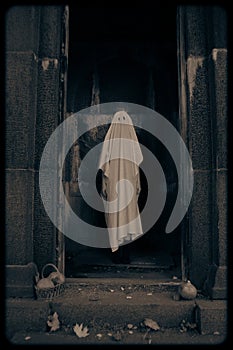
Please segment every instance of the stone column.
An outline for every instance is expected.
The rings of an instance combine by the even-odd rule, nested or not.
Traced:
[[[47,262],[56,262],[56,243],[57,237],[56,230],[45,212],[41,201],[38,183],[40,159],[45,145],[51,134],[62,119],[63,108],[62,101],[64,97],[62,89],[61,66],[61,60],[63,63],[62,45],[63,39],[62,25],[64,10],[64,6],[15,6],[10,8],[6,14],[6,150],[6,237],[7,291],[9,295],[17,296],[24,295],[32,296],[32,276],[35,272],[32,262],[36,263],[39,269]],[[51,190],[51,195],[56,196],[56,183]],[[24,290],[28,282],[28,289]]]
[[[38,79],[36,58],[38,50],[39,20],[39,9],[31,6],[16,6],[10,8],[6,14],[5,20],[6,28],[6,107],[6,152],[5,156],[6,164],[5,190],[6,216],[5,244],[6,254],[6,262],[7,266],[6,271],[7,294],[12,295],[30,295],[33,293],[32,286],[32,280],[33,270],[32,266],[27,265],[33,261],[33,233],[34,225],[33,221],[34,201],[34,177],[35,135],[37,83]]]
[[[226,32],[227,24],[227,18],[225,10],[220,7],[213,7],[211,16],[212,34],[210,44],[210,53],[209,57],[210,73],[210,79],[211,83],[210,88],[211,112],[212,120],[212,144],[213,148],[212,181],[213,185],[212,190],[212,218],[211,263],[205,284],[205,288],[212,299],[223,299],[227,298],[227,233],[228,181],[228,156],[227,152],[228,118],[227,113],[228,75],[227,52]]]
[[[186,246],[188,278],[200,289],[204,288],[211,265],[211,279],[213,285],[213,275],[220,269],[216,269],[216,265],[225,263],[226,255],[226,165],[226,128],[226,65],[223,59],[225,48],[225,42],[219,51],[213,46],[217,36],[223,38],[226,24],[221,8],[217,10],[213,7],[199,6],[181,6],[178,11],[180,51],[178,57],[181,73],[180,92],[182,117],[181,130],[185,137],[193,163],[194,177],[194,188],[192,200],[189,212],[189,224],[186,233],[187,246]],[[219,18],[219,24],[216,28],[215,10],[221,14]],[[216,160],[221,158],[221,173],[216,165]],[[224,289],[226,287],[225,280],[222,280]],[[216,219],[216,209],[218,213],[218,219]],[[219,98],[219,89],[222,90]],[[215,273],[212,272],[215,265]],[[218,79],[221,73],[221,80]]]
[[[62,24],[63,6],[41,6],[40,15],[40,21],[39,44],[37,60],[38,66],[37,103],[37,111],[35,141],[35,171],[34,224],[34,259],[40,271],[44,264],[51,262],[56,264],[56,250],[57,230],[46,213],[41,199],[39,187],[39,169],[41,157],[45,146],[49,138],[58,125],[61,119],[60,112],[60,85],[62,37]],[[49,195],[54,198],[54,215],[57,215],[58,210],[56,174],[53,174],[53,169],[51,169],[51,177],[48,179],[50,191]],[[54,156],[57,156],[56,151]]]

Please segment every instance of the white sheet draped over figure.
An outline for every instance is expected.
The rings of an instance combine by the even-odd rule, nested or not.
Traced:
[[[106,224],[108,228],[110,245],[113,252],[118,250],[119,246],[137,238],[143,233],[138,203],[138,197],[141,189],[140,180],[139,166],[143,159],[142,153],[132,121],[129,115],[124,111],[118,111],[114,116],[104,141],[99,163],[99,167],[102,171],[102,198],[104,202]]]

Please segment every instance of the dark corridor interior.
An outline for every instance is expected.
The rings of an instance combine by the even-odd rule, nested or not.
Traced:
[[[68,69],[67,104],[67,115],[77,112],[94,104],[119,101],[139,104],[155,110],[165,117],[178,129],[179,122],[178,115],[177,49],[176,36],[176,7],[170,5],[169,8],[158,6],[156,10],[135,8],[129,9],[79,9],[71,5],[69,9],[69,46]],[[66,237],[65,241],[66,277],[101,276],[108,274],[114,276],[126,276],[130,273],[161,273],[166,277],[181,276],[181,233],[179,227],[169,234],[165,234],[165,227],[175,202],[177,191],[177,173],[170,155],[162,144],[148,133],[139,128],[135,128],[139,142],[149,148],[155,155],[161,164],[166,177],[167,186],[168,190],[166,204],[160,218],[150,230],[139,239],[130,244],[130,264],[113,264],[110,249],[87,247],[73,241]],[[66,159],[65,171],[66,195],[73,210],[93,224],[101,222],[104,227],[104,215],[96,212],[86,205],[79,193],[75,165],[78,167],[84,154],[99,142],[103,142],[108,126],[96,132],[86,135],[74,145]],[[141,170],[141,193],[139,199],[139,205],[140,211],[145,204],[147,196],[147,182],[144,174]]]

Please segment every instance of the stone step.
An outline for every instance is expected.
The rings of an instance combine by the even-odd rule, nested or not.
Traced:
[[[80,278],[66,278],[66,295],[72,290],[77,291],[81,288],[85,288],[86,291],[95,289],[101,291],[108,291],[112,290],[121,291],[124,289],[131,289],[135,291],[143,290],[149,292],[160,292],[164,291],[171,292],[176,292],[181,280],[175,277],[174,279],[168,277],[167,274],[163,274],[163,272],[156,273],[154,272],[152,276],[148,271],[148,273],[136,274],[136,278],[131,272],[129,272],[130,278],[126,275],[121,272],[121,276],[123,275],[124,277],[114,277],[116,278],[108,277],[100,277],[93,275],[96,277],[88,278],[84,277]],[[108,276],[107,272],[104,276]]]
[[[104,324],[124,326],[129,323],[137,325],[145,318],[151,318],[157,321],[161,327],[178,327],[180,322],[184,319],[192,323],[195,305],[195,301],[176,301],[173,299],[174,291],[167,291],[166,283],[156,283],[152,284],[148,281],[144,281],[139,284],[135,281],[120,280],[114,279],[108,282],[98,279],[98,285],[95,280],[74,282],[68,281],[65,289],[63,293],[52,300],[13,298],[8,298],[6,302],[6,317],[7,329],[12,332],[23,331],[45,331],[48,315],[56,311],[62,324],[65,325],[72,325],[78,323],[90,324],[92,322],[96,322]],[[165,291],[161,290],[164,286]]]
[[[227,318],[227,313],[228,309],[226,300],[201,300],[197,302],[197,306],[195,310],[195,318],[198,325],[198,331],[202,334],[211,334],[216,333],[218,334],[227,333],[229,323],[227,323],[228,319]]]
[[[66,287],[62,294],[50,300],[38,299],[8,298],[6,302],[6,329],[10,338],[16,332],[29,331],[46,332],[48,315],[57,312],[62,327],[71,327],[77,323],[89,326],[96,324],[100,327],[111,329],[115,327],[120,327],[125,328],[127,324],[132,324],[139,327],[145,318],[150,318],[154,320],[164,329],[171,328],[179,328],[182,321],[192,323],[196,323],[198,331],[208,334],[212,332],[223,332],[226,328],[226,302],[222,301],[218,302],[205,299],[199,292],[195,300],[175,300],[174,296],[180,281],[172,281],[130,280],[121,278],[123,279],[79,279],[67,279],[66,283]],[[212,322],[213,318],[216,322]]]

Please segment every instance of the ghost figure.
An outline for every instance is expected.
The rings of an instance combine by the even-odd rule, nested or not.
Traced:
[[[113,252],[117,251],[120,245],[126,244],[139,237],[143,233],[138,203],[138,197],[141,189],[140,180],[139,166],[143,159],[142,153],[132,121],[129,115],[124,111],[118,111],[114,116],[105,138],[103,145],[99,162],[99,167],[102,171],[102,188],[101,195],[104,203],[106,224],[108,228],[110,245]]]

